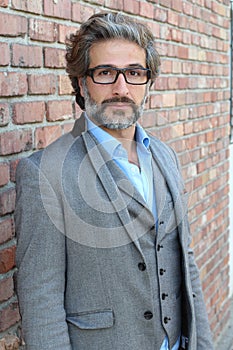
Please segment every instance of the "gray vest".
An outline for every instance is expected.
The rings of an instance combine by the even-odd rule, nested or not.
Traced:
[[[142,269],[146,267],[150,279],[153,298],[153,310],[149,310],[153,314],[155,341],[155,349],[160,349],[162,343],[166,335],[168,336],[170,348],[174,345],[181,332],[181,264],[179,239],[173,211],[174,207],[171,196],[160,171],[154,161],[153,167],[154,177],[157,181],[160,176],[160,189],[155,189],[162,193],[162,197],[157,193],[158,231],[155,229],[142,236],[139,241],[145,260],[145,265]],[[148,319],[152,316],[148,312]]]

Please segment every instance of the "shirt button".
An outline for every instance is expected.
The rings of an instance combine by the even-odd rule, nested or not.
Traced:
[[[153,313],[150,311],[146,311],[144,314],[144,318],[147,320],[149,320],[153,318]]]
[[[144,262],[140,262],[139,264],[138,262],[138,267],[140,271],[142,271],[146,270],[146,264]]]

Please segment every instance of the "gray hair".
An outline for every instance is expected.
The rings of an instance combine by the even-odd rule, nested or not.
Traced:
[[[114,39],[124,39],[137,44],[145,50],[146,54],[146,62],[147,66],[151,71],[151,84],[154,82],[159,73],[160,63],[159,55],[155,48],[155,44],[153,35],[149,28],[141,23],[137,22],[130,18],[120,13],[100,13],[90,17],[86,22],[82,24],[79,30],[75,33],[70,35],[66,42],[67,53],[66,54],[66,59],[67,63],[66,70],[70,78],[76,97],[76,101],[82,109],[85,109],[85,103],[83,97],[81,96],[78,82],[78,78],[85,77],[90,64],[89,52],[92,45],[97,42]]]

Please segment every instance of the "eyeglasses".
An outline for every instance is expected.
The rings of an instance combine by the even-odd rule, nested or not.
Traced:
[[[99,84],[113,84],[117,81],[119,74],[123,74],[126,83],[134,85],[143,85],[147,83],[151,77],[151,73],[150,69],[144,68],[121,68],[123,69],[107,66],[99,66],[97,67],[88,69],[86,74],[91,77],[94,83]]]

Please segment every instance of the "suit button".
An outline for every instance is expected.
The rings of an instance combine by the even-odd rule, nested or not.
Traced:
[[[167,324],[171,319],[172,318],[166,317],[164,319],[164,323]]]
[[[155,225],[154,224],[151,228],[151,230],[154,230],[155,229]]]
[[[138,262],[138,267],[140,271],[142,271],[146,270],[146,264],[144,262],[140,262],[139,264]]]
[[[159,245],[158,243],[157,250],[157,251],[161,251],[159,250],[163,248],[163,245]]]
[[[146,311],[144,314],[144,318],[147,320],[149,320],[153,318],[153,313],[150,311]]]
[[[164,223],[164,221],[160,221],[159,224],[159,225],[163,225]]]
[[[160,275],[162,275],[167,271],[165,269],[160,269]]]
[[[166,298],[167,296],[168,298],[168,294],[164,293],[162,293],[162,300],[165,300]]]

